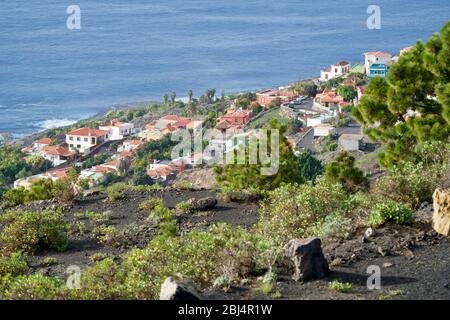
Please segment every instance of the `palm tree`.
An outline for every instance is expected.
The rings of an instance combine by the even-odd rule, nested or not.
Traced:
[[[170,94],[170,98],[172,105],[175,101],[176,97],[176,92],[171,92]]]
[[[164,104],[167,105],[169,100],[169,95],[167,94],[166,93],[163,97]]]
[[[193,101],[192,100],[193,95],[193,91],[192,90],[188,90],[187,94],[189,99],[189,102]]]

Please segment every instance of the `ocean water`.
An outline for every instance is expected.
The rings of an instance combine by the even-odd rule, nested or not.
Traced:
[[[182,98],[190,88],[198,96],[208,88],[232,92],[258,89],[282,85],[292,81],[318,75],[320,68],[344,59],[354,63],[362,61],[362,52],[381,50],[395,53],[401,48],[414,44],[417,39],[427,40],[431,34],[439,30],[450,17],[450,1],[444,0],[369,0],[272,1],[264,0],[167,0],[163,1],[147,0],[76,0],[72,1],[48,0],[34,1],[24,0],[4,1],[0,1],[0,132],[26,134],[54,126],[66,124],[96,113],[112,104],[134,101],[160,100],[164,93],[175,90]],[[373,3],[381,7],[382,30],[370,30],[366,27],[367,7]],[[67,7],[73,3],[81,7],[81,30],[67,30]]]

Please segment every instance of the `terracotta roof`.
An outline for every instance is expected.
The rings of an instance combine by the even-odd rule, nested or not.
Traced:
[[[151,177],[166,177],[174,172],[174,168],[173,168],[170,166],[162,166],[155,169],[151,169],[147,171],[147,175]]]
[[[52,155],[56,155],[68,157],[69,157],[75,154],[66,148],[62,146],[44,146],[41,151],[47,154]]]
[[[182,120],[190,120],[187,118],[176,115],[167,115],[160,118],[160,120],[179,121]]]
[[[343,99],[341,96],[340,96],[334,91],[325,91],[322,93],[320,93],[316,95],[316,98],[319,98],[321,103],[338,103],[344,100]]]
[[[95,168],[95,172],[100,173],[106,173],[116,171],[115,169],[108,167],[100,165],[97,165]]]
[[[391,54],[379,51],[377,52],[366,52],[365,55],[378,56],[391,56]]]
[[[173,124],[174,127],[179,128],[184,128],[189,124],[191,123],[191,120],[187,119],[182,119]]]
[[[31,153],[32,152],[32,148],[30,147],[25,147],[20,150],[24,153]]]
[[[66,168],[64,169],[56,170],[52,171],[48,171],[43,174],[45,176],[55,178],[63,178],[67,177],[67,171],[71,168]]]
[[[350,63],[346,61],[341,61],[333,65],[336,66],[343,66],[351,64]]]
[[[44,144],[48,145],[52,143],[53,141],[53,139],[49,138],[42,138],[34,142],[36,144]]]
[[[67,135],[82,136],[91,136],[95,137],[107,135],[108,133],[108,131],[101,130],[97,129],[87,128],[80,128],[67,133]]]

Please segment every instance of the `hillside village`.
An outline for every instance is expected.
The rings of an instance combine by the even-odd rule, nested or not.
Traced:
[[[185,99],[177,99],[175,91],[165,94],[162,102],[131,108],[110,110],[107,114],[66,127],[51,129],[0,149],[0,299],[122,300],[295,299],[349,299],[354,300],[449,299],[450,205],[448,69],[450,22],[440,34],[436,34],[426,43],[403,49],[397,55],[379,51],[363,53],[364,61],[355,65],[343,60],[317,71],[317,77],[255,92],[216,95],[216,89],[209,89],[196,98],[190,89]],[[258,135],[258,128],[267,136],[275,130],[280,133],[275,174],[261,174],[267,163],[234,162],[235,153],[251,160],[253,149],[242,147]],[[381,284],[370,285],[370,269],[379,269]],[[268,150],[268,146],[258,140],[258,150]],[[226,155],[233,159],[229,164],[220,162]],[[180,146],[187,152],[177,153]]]
[[[320,77],[310,80],[317,89],[309,95],[299,95],[294,88],[296,84],[257,92],[247,108],[237,107],[233,100],[224,113],[216,116],[214,128],[222,132],[224,136],[211,140],[208,147],[201,153],[194,153],[183,159],[155,159],[147,166],[147,174],[154,182],[166,185],[175,179],[177,173],[192,169],[212,159],[215,154],[225,154],[237,148],[235,144],[236,137],[249,137],[249,125],[277,108],[283,118],[301,123],[299,128],[287,137],[292,147],[297,150],[306,150],[317,151],[313,142],[319,138],[323,139],[332,137],[335,142],[331,148],[353,152],[362,151],[369,142],[363,135],[359,126],[351,118],[350,112],[353,105],[357,104],[364,94],[368,81],[375,77],[386,78],[392,63],[398,60],[398,56],[383,52],[365,52],[365,62],[352,67],[348,61],[341,61],[321,70]],[[64,143],[58,144],[50,137],[43,137],[33,142],[31,146],[24,147],[22,151],[30,156],[40,156],[50,161],[54,168],[42,173],[14,181],[14,188],[28,187],[40,179],[58,180],[67,176],[67,171],[74,165],[80,167],[83,161],[105,152],[110,153],[107,161],[80,171],[80,178],[88,181],[91,188],[104,181],[106,174],[122,174],[121,170],[128,169],[133,161],[135,152],[145,143],[162,139],[165,135],[172,134],[181,129],[186,129],[197,133],[205,129],[206,116],[185,117],[175,114],[168,114],[140,126],[114,119],[96,128],[85,127],[72,130],[66,133]],[[342,97],[338,92],[343,85],[353,93],[348,97]],[[119,143],[115,153],[111,153],[106,147],[113,142]],[[409,49],[401,49],[400,55]]]

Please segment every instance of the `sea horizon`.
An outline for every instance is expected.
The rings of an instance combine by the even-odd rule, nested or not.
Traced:
[[[277,3],[267,3],[261,0],[249,1],[210,2],[169,0],[164,3],[139,0],[131,4],[121,0],[89,2],[82,0],[77,3],[81,9],[81,30],[67,30],[67,5],[54,0],[35,3],[20,0],[13,3],[0,3],[0,113],[0,132],[22,136],[65,125],[93,116],[113,105],[124,105],[134,101],[161,101],[164,94],[174,90],[180,99],[190,88],[198,98],[208,87],[228,93],[250,91],[281,86],[302,79],[317,77],[321,69],[341,60],[347,60],[353,64],[361,62],[365,51],[385,51],[397,54],[400,49],[414,44],[419,39],[426,40],[446,22],[450,5],[434,0],[429,1],[426,8],[418,1],[378,1],[381,11],[382,24],[380,30],[369,30],[366,25],[368,2],[343,1],[339,3],[329,0],[313,4],[302,1],[284,1]]]

